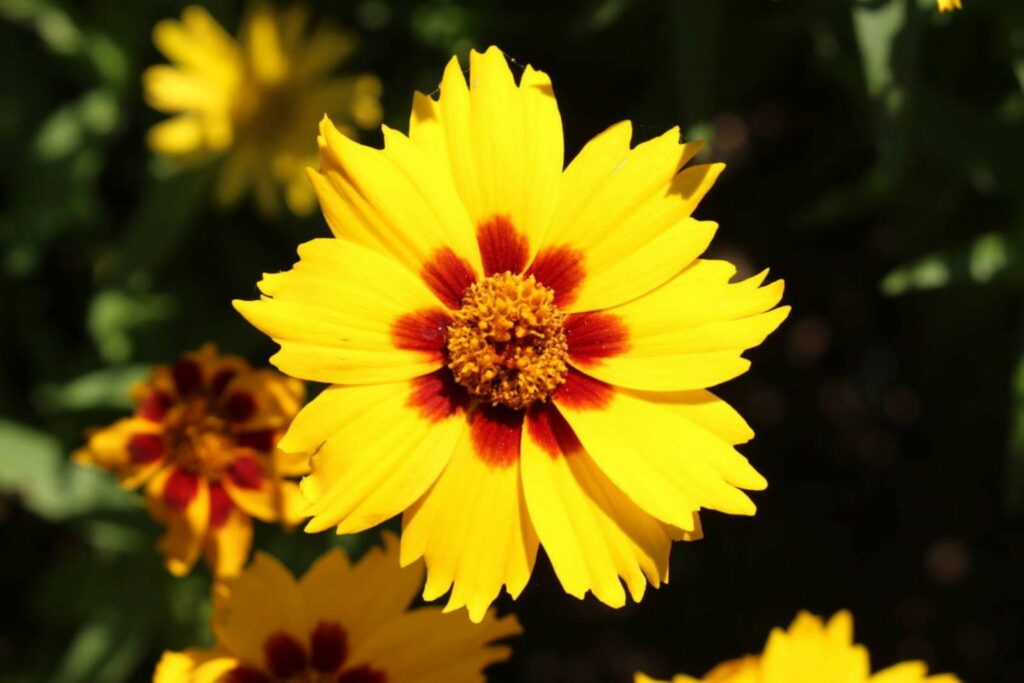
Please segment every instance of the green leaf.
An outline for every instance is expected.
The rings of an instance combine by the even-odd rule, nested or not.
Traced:
[[[907,4],[902,0],[891,0],[887,2],[867,4],[863,2],[853,5],[853,22],[856,38],[860,49],[863,73],[869,95],[873,98],[887,96],[895,98],[889,103],[890,107],[899,103],[899,93],[895,88],[896,77],[893,67],[893,54],[895,41],[907,19]]]
[[[53,437],[43,432],[6,420],[0,420],[0,491],[17,494],[27,508],[42,517],[52,520],[62,520],[102,507],[122,507],[128,503],[128,496],[119,489],[111,476],[106,473],[72,464],[66,458],[60,443]]]
[[[35,151],[38,158],[46,163],[66,158],[91,139],[105,136],[114,131],[119,120],[119,108],[115,94],[105,89],[95,89],[86,93],[78,99],[58,109],[42,123],[35,139]]]
[[[893,270],[882,279],[881,291],[888,296],[899,296],[910,292],[940,289],[948,286],[970,284],[985,284],[999,281],[1024,279],[1024,247],[1021,234],[993,232],[983,235],[964,246],[929,254]]]
[[[95,344],[101,355],[109,362],[118,363],[128,360],[133,352],[132,332],[148,324],[169,318],[174,310],[174,301],[171,297],[156,295],[135,295],[121,290],[109,289],[98,293],[91,303],[88,315],[88,328]]]
[[[129,365],[108,368],[86,374],[64,384],[47,384],[39,389],[36,401],[42,410],[49,413],[55,413],[102,409],[128,409],[133,407],[129,392],[132,385],[144,378],[148,370],[146,365]]]

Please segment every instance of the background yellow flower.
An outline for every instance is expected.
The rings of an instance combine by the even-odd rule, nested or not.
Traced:
[[[243,20],[238,39],[232,38],[201,6],[186,7],[180,20],[162,20],[153,31],[154,44],[173,64],[150,67],[142,76],[147,102],[157,110],[175,115],[150,129],[148,140],[153,151],[185,160],[196,160],[215,155],[224,155],[215,191],[217,201],[228,206],[251,190],[260,209],[271,215],[279,210],[281,193],[292,212],[308,214],[316,204],[305,176],[305,167],[316,162],[316,150],[313,139],[316,123],[326,112],[340,119],[347,135],[380,123],[380,81],[373,75],[335,77],[332,72],[355,51],[355,38],[323,20],[310,25],[308,11],[298,4],[276,11],[268,3],[253,2]]]
[[[479,626],[434,607],[408,608],[423,580],[422,563],[403,570],[398,567],[398,539],[386,532],[383,549],[375,547],[353,565],[339,548],[327,552],[298,581],[272,556],[260,553],[242,575],[216,585],[212,621],[216,644],[212,650],[193,649],[165,653],[157,667],[153,683],[199,683],[217,681],[232,683],[270,683],[274,681],[330,681],[334,683],[481,683],[485,666],[509,658],[511,648],[493,642],[521,633],[515,616],[498,617],[490,611]]]
[[[801,612],[787,630],[776,628],[771,632],[762,655],[745,657],[721,664],[700,679],[679,675],[672,678],[671,683],[960,683],[960,679],[952,675],[928,675],[926,665],[921,662],[903,662],[871,675],[868,649],[853,642],[853,619],[848,611],[840,611],[827,622],[807,612]],[[639,673],[635,677],[635,683],[663,683]]]
[[[148,380],[134,387],[135,414],[91,435],[87,445],[73,455],[78,462],[111,470],[126,489],[143,486],[150,514],[168,528],[159,545],[171,574],[188,574],[201,552],[217,575],[236,574],[247,559],[252,540],[252,517],[294,525],[301,518],[305,505],[296,483],[285,478],[307,472],[306,458],[285,455],[274,447],[304,401],[303,383],[267,369],[254,369],[237,356],[219,354],[211,343],[197,351],[185,354],[174,365],[154,367]]]

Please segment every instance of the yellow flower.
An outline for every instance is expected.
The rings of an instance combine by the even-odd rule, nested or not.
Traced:
[[[217,575],[236,575],[248,556],[253,532],[251,518],[294,524],[301,520],[305,503],[296,483],[282,478],[307,473],[307,459],[278,452],[274,446],[304,402],[304,384],[269,369],[253,369],[239,357],[221,354],[210,344],[186,354],[174,365],[154,367],[148,379],[132,389],[137,406],[134,415],[93,433],[86,446],[73,454],[76,461],[113,471],[126,489],[144,486],[149,513],[168,529],[158,544],[170,573],[179,576],[189,573],[201,551]]]
[[[667,581],[670,542],[700,536],[700,508],[753,515],[754,505],[740,489],[764,489],[766,482],[733,447],[753,435],[739,414],[706,390],[747,370],[741,351],[759,344],[784,318],[781,281],[762,287],[766,272],[735,284],[730,263],[699,259],[717,226],[690,216],[723,167],[719,164],[681,167],[701,149],[700,143],[681,144],[676,129],[630,150],[630,123],[619,123],[591,140],[563,173],[562,125],[549,77],[527,66],[518,85],[497,47],[470,56],[469,87],[456,58],[446,68],[438,100],[416,93],[409,136],[384,128],[385,149],[368,149],[340,135],[327,119],[320,128],[321,170],[310,175],[334,237],[305,243],[293,271],[263,277],[261,301],[235,302],[239,311],[282,346],[272,361],[288,375],[334,384],[302,411],[280,445],[291,452],[315,453],[302,491],[311,502],[308,531],[358,532],[403,512],[402,563],[425,557],[429,572],[423,597],[434,600],[452,588],[448,609],[465,606],[476,621],[505,585],[513,598],[525,587],[541,541],[565,590],[581,599],[588,590],[611,606],[625,604],[622,578],[637,601],[647,585]]]
[[[928,676],[926,664],[919,662],[903,662],[871,675],[869,653],[865,647],[853,644],[853,622],[849,611],[840,611],[826,623],[819,618],[806,612],[800,612],[787,631],[777,628],[771,632],[762,655],[745,657],[720,664],[701,679],[680,675],[673,677],[671,683],[794,683],[959,683],[960,679],[952,675]],[[639,673],[635,677],[635,683],[662,683]]]
[[[937,0],[938,8],[940,12],[947,12],[955,10],[962,9],[961,0]]]
[[[173,64],[149,67],[142,78],[147,101],[155,110],[176,115],[151,128],[147,141],[154,151],[187,161],[225,154],[214,196],[223,206],[235,203],[251,188],[260,209],[269,215],[279,211],[281,189],[289,209],[298,214],[310,213],[316,202],[303,170],[317,158],[312,133],[326,111],[359,128],[371,129],[380,123],[380,82],[375,76],[333,77],[330,73],[354,51],[353,37],[323,22],[308,32],[308,12],[297,5],[277,12],[262,2],[251,6],[243,22],[239,40],[233,39],[201,6],[186,7],[180,21],[162,20],[152,34],[156,46]],[[355,130],[346,126],[342,131],[353,135]]]
[[[448,683],[475,683],[484,681],[483,668],[508,658],[511,649],[491,642],[522,632],[514,616],[498,618],[490,612],[479,627],[432,607],[406,610],[422,582],[422,566],[401,571],[398,565],[398,542],[392,534],[385,534],[385,548],[372,550],[353,566],[342,551],[335,549],[322,556],[298,582],[275,558],[258,552],[252,565],[236,578],[224,581],[215,588],[212,623],[217,645],[213,650],[190,649],[183,652],[165,652],[157,667],[153,683],[271,683],[275,681],[330,681],[338,683],[426,683],[433,680]]]

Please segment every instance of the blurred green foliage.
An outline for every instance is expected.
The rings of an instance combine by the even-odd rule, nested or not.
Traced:
[[[496,42],[520,65],[531,63],[552,74],[565,122],[568,154],[613,121],[630,117],[641,140],[681,123],[686,136],[711,141],[705,155],[731,165],[701,212],[723,224],[714,251],[750,270],[767,263],[786,280],[795,315],[782,335],[754,354],[754,372],[723,391],[751,418],[760,438],[745,451],[773,483],[754,520],[709,519],[707,541],[674,550],[672,586],[650,594],[642,606],[615,612],[562,595],[547,567],[541,565],[519,605],[527,630],[513,662],[496,670],[494,679],[628,681],[634,669],[699,674],[716,661],[758,648],[765,633],[803,607],[825,612],[850,605],[880,664],[917,655],[973,681],[1024,681],[1023,531],[1017,511],[1024,501],[1024,4],[1017,0],[965,0],[965,11],[939,16],[933,0],[617,0],[501,3],[496,0],[323,0],[310,5],[357,31],[363,41],[352,67],[382,76],[387,124],[403,129],[413,88],[432,93],[448,56]],[[248,207],[220,214],[209,206],[210,167],[179,173],[144,148],[145,129],[160,118],[140,100],[139,74],[158,59],[149,31],[159,19],[180,14],[183,2],[0,0],[0,331],[0,598],[0,682],[147,681],[160,650],[208,642],[208,575],[203,568],[181,581],[166,575],[152,547],[159,532],[134,496],[100,473],[72,466],[67,458],[89,426],[108,424],[128,409],[126,390],[149,367],[208,340],[262,363],[273,349],[230,310],[230,299],[252,295],[259,273],[288,267],[297,243],[325,233],[320,217],[267,222]],[[261,527],[256,542],[299,570],[332,542],[360,549],[375,538],[297,537]],[[240,2],[204,2],[229,30],[238,25]],[[948,567],[951,547],[973,568],[959,575]]]

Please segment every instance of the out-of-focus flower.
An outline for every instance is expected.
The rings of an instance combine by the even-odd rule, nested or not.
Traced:
[[[962,9],[961,0],[937,0],[938,8],[940,12],[947,12],[955,10]]]
[[[305,243],[293,271],[264,276],[260,301],[235,302],[240,312],[282,346],[272,361],[290,375],[334,384],[302,411],[280,445],[291,452],[315,453],[302,489],[311,503],[308,531],[358,532],[403,512],[402,562],[426,558],[428,574],[424,597],[433,600],[452,588],[448,608],[466,606],[477,621],[504,585],[514,597],[525,587],[542,542],[565,589],[579,598],[589,591],[611,606],[625,604],[624,580],[634,600],[667,578],[671,541],[700,537],[699,509],[750,515],[756,508],[741,489],[764,489],[764,480],[733,447],[753,437],[744,419],[705,388],[738,376],[750,365],[740,354],[757,345],[786,317],[781,281],[762,286],[766,273],[732,284],[733,265],[699,258],[717,227],[690,216],[723,168],[721,164],[684,167],[702,145],[680,143],[678,129],[630,149],[630,123],[618,123],[589,142],[564,172],[562,126],[550,79],[527,66],[518,85],[499,49],[471,53],[469,85],[456,58],[445,71],[438,100],[416,93],[408,137],[385,127],[383,151],[347,140],[326,120],[320,129],[321,170],[310,174],[334,237]]]
[[[337,77],[331,74],[355,50],[352,36],[322,21],[310,30],[307,11],[297,5],[280,11],[258,2],[247,11],[237,42],[201,6],[186,7],[180,20],[162,20],[153,31],[154,44],[173,64],[152,66],[142,75],[147,102],[156,109],[174,116],[154,126],[147,137],[152,150],[185,161],[198,161],[224,154],[214,195],[221,205],[234,204],[250,189],[263,213],[274,214],[279,210],[281,191],[289,208],[297,214],[310,213],[316,203],[304,168],[315,163],[317,151],[313,139],[316,124],[326,112],[340,119],[344,135],[377,126],[381,120],[379,79],[372,75]]]
[[[303,383],[268,369],[254,369],[238,356],[222,355],[210,344],[186,354],[174,365],[154,367],[148,379],[135,387],[136,413],[92,434],[86,446],[73,454],[76,461],[114,471],[125,488],[144,486],[149,513],[168,528],[159,545],[169,571],[178,576],[189,573],[201,551],[217,575],[237,574],[248,556],[252,538],[252,518],[294,524],[301,520],[305,504],[296,482],[285,479],[309,471],[305,457],[281,453],[274,447],[305,400]]]
[[[423,581],[422,565],[402,570],[398,562],[398,541],[392,534],[384,534],[385,549],[373,549],[353,566],[339,548],[326,553],[298,581],[273,557],[258,552],[252,565],[235,578],[223,581],[215,588],[212,623],[217,645],[211,650],[192,649],[165,653],[157,667],[154,683],[270,683],[282,681],[349,683],[477,683],[485,680],[482,671],[487,665],[508,659],[510,648],[492,642],[521,632],[514,615],[498,618],[491,611],[479,626],[433,607],[407,609]]]
[[[670,683],[959,683],[960,679],[950,674],[929,676],[923,662],[904,662],[875,673],[870,674],[870,658],[867,648],[853,643],[853,619],[848,611],[840,611],[827,622],[806,612],[800,612],[787,631],[780,628],[773,629],[761,655],[749,656],[723,663],[700,679],[678,674]],[[638,672],[635,677],[635,683],[662,683]]]

